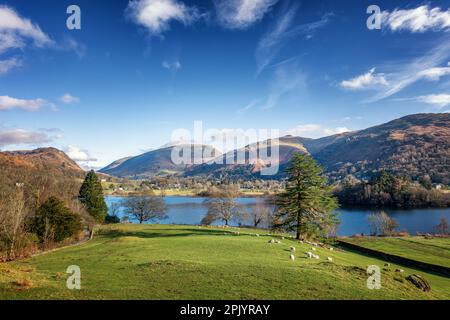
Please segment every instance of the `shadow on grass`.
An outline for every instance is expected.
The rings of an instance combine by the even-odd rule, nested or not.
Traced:
[[[223,235],[233,236],[233,232],[225,230],[210,230],[191,228],[184,228],[175,230],[171,228],[159,228],[157,229],[151,229],[151,231],[137,231],[115,230],[103,230],[97,234],[100,236],[105,237],[112,239],[123,237],[151,238],[167,238],[178,237],[201,236],[225,236]]]

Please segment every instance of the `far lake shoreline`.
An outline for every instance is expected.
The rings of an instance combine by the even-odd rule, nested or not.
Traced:
[[[385,211],[398,222],[399,226],[397,230],[402,232],[406,231],[412,235],[419,233],[432,233],[434,228],[443,216],[450,220],[450,210],[447,208],[425,208],[405,209],[353,207],[342,207],[337,210],[341,223],[338,228],[337,236],[350,236],[358,234],[363,234],[367,235],[371,234],[367,219],[368,215],[382,210]],[[205,197],[175,196],[166,196],[165,200],[168,208],[167,219],[159,221],[153,221],[150,223],[184,225],[200,225],[201,220],[208,210],[203,203]],[[264,197],[241,197],[237,199],[240,204],[248,208],[257,203],[264,204]],[[104,196],[109,208],[112,203],[118,203],[127,197],[117,196]],[[121,208],[118,215],[121,219],[125,214]],[[268,204],[268,207],[273,209],[273,205]],[[236,222],[231,226],[239,226]],[[246,222],[241,225],[245,225],[250,224]]]

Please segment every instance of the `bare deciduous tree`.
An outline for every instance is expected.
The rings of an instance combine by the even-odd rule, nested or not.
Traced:
[[[398,226],[398,223],[385,212],[381,210],[381,212],[369,215],[368,219],[371,230],[374,235],[391,235]]]
[[[131,197],[125,200],[122,204],[125,214],[134,217],[141,224],[148,221],[154,220],[158,220],[166,218],[166,213],[167,209],[163,197],[152,195],[147,196]]]
[[[26,234],[25,223],[27,215],[27,211],[25,205],[24,194],[22,188],[18,188],[8,195],[3,195],[0,197],[2,200],[0,203],[0,242],[2,242],[8,259],[13,259],[16,254],[16,250],[19,244]]]
[[[439,224],[435,227],[436,233],[442,235],[448,235],[449,233],[449,226],[447,218],[443,217],[442,217]]]
[[[260,224],[264,223],[268,223],[270,220],[271,213],[269,209],[263,204],[262,203],[258,203],[254,205],[253,205],[250,212],[250,217],[252,221],[254,227],[257,228]]]
[[[234,185],[228,185],[215,188],[208,198],[204,202],[208,209],[207,215],[203,218],[202,223],[205,224],[210,224],[215,221],[222,220],[228,227],[230,220],[241,220],[246,214],[239,203],[237,203],[236,199],[239,195],[239,190],[238,186]]]

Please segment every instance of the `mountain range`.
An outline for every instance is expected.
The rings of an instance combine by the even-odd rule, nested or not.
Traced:
[[[331,180],[339,180],[350,174],[360,178],[366,178],[384,169],[395,174],[408,175],[415,180],[427,174],[434,182],[448,184],[450,180],[450,113],[410,115],[367,129],[343,133],[317,139],[289,136],[285,136],[270,142],[279,144],[279,158],[276,162],[280,169],[275,176],[262,176],[261,171],[269,164],[253,157],[255,151],[266,152],[259,144],[252,144],[240,149],[223,154],[211,146],[192,145],[192,152],[200,147],[208,156],[198,164],[174,164],[171,159],[174,145],[154,150],[135,157],[130,157],[118,160],[98,171],[112,176],[134,178],[147,178],[160,175],[174,174],[181,176],[201,176],[219,178],[243,179],[260,178],[279,179],[285,176],[285,169],[293,153],[309,154],[320,163]],[[226,159],[236,159],[238,155],[245,156],[245,161],[238,164],[224,164]]]

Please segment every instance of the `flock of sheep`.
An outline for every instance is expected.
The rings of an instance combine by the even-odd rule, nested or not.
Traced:
[[[316,252],[316,247],[319,247],[319,244],[312,242],[306,241],[306,243],[312,245],[311,250],[312,251],[305,252],[306,258],[311,259],[315,259],[319,260],[320,259],[319,255],[318,255],[312,252]],[[294,246],[290,246],[290,260],[294,261],[295,259],[295,255],[296,249]],[[274,239],[272,239],[268,242],[271,244],[279,244],[282,242]],[[327,257],[326,261],[330,262],[334,262],[332,257]],[[331,251],[332,251],[335,249],[331,247],[327,248]],[[303,241],[299,241],[300,244],[303,244]]]
[[[299,243],[302,244],[307,243],[305,244],[311,245],[311,251],[305,252],[305,255],[307,259],[315,259],[320,260],[320,256],[312,252],[316,252],[316,248],[320,246],[324,247],[324,245],[313,242],[300,240]],[[290,260],[295,261],[296,258],[295,255],[296,248],[292,245],[290,248]],[[281,244],[281,241],[272,238],[272,239],[267,242],[270,244]],[[237,236],[241,235],[239,231],[235,231],[230,234]],[[333,262],[333,258],[332,257],[328,257],[325,259],[329,262]],[[247,234],[256,237],[260,237],[260,235],[258,234]],[[331,247],[327,248],[331,251],[335,251],[333,247]],[[224,232],[224,235],[228,235],[231,233]],[[285,240],[285,237],[281,237],[281,240]],[[271,236],[271,234],[267,234],[264,236]],[[292,235],[290,238],[293,239]],[[198,227],[201,228],[201,226]]]

